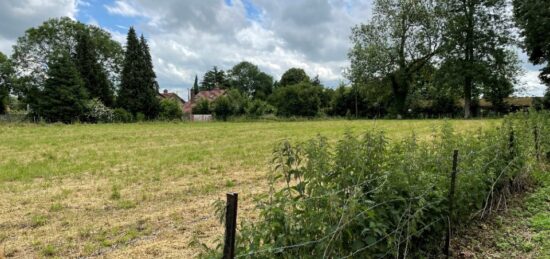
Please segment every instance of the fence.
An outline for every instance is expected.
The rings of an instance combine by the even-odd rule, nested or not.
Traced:
[[[390,199],[375,204],[371,204],[365,209],[350,215],[344,210],[331,231],[326,232],[318,238],[281,246],[249,247],[243,252],[236,251],[235,242],[237,207],[237,193],[227,193],[225,236],[223,258],[290,257],[296,256],[298,252],[285,256],[289,251],[310,247],[310,249],[323,242],[326,244],[325,248],[308,255],[310,256],[344,258],[356,257],[387,240],[391,237],[398,253],[403,251],[402,257],[407,257],[407,247],[412,245],[412,238],[423,236],[425,231],[429,234],[434,226],[440,225],[444,227],[444,243],[442,253],[448,257],[451,256],[451,242],[454,231],[459,222],[457,218],[465,212],[455,211],[455,204],[464,202],[463,198],[457,201],[456,193],[457,187],[461,185],[458,175],[466,174],[462,177],[472,177],[467,168],[460,169],[459,164],[461,157],[466,161],[470,161],[472,157],[489,152],[500,149],[500,143],[495,143],[482,149],[465,152],[461,155],[458,149],[453,150],[448,156],[451,165],[445,178],[448,179],[447,197],[443,202],[448,208],[440,212],[438,216],[434,216],[432,221],[426,222],[419,228],[412,231],[408,229],[417,216],[425,212],[427,208],[437,207],[441,201],[435,199],[431,201],[425,198],[436,190],[436,184],[425,186],[425,191],[416,196],[407,198]],[[490,211],[500,207],[501,197],[497,199],[497,191],[505,190],[511,192],[514,186],[512,173],[518,170],[528,155],[534,155],[537,162],[541,160],[543,142],[549,142],[542,139],[541,128],[547,126],[536,121],[529,132],[523,131],[518,133],[512,126],[509,130],[504,150],[485,160],[484,164],[478,166],[481,173],[491,167],[499,168],[494,173],[494,178],[488,183],[489,191],[484,195],[482,208],[471,216],[485,217]],[[392,203],[409,204],[400,215],[394,230],[390,231],[379,238],[354,249],[336,256],[332,255],[330,249],[331,243],[335,242],[336,236],[341,235],[344,229],[364,218],[364,216],[379,207],[385,206]],[[353,197],[359,192],[365,196],[375,193],[386,186],[389,181],[387,177],[381,176],[370,179],[316,196],[311,196],[294,201],[306,206],[310,200],[320,200],[339,195],[345,196],[344,207],[353,201]],[[420,200],[430,201],[419,208],[413,208],[412,203]],[[363,188],[375,182],[379,185],[365,193]],[[385,257],[394,251],[389,249],[383,254],[377,254],[376,257]],[[507,161],[500,167],[494,165],[499,160]],[[531,139],[527,143],[519,142],[527,138]],[[518,149],[527,147],[528,151]],[[529,153],[519,154],[524,151]],[[505,175],[508,175],[505,182]]]

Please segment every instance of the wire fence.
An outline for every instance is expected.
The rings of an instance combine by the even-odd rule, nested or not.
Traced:
[[[436,225],[446,224],[448,228],[448,238],[450,237],[453,226],[453,215],[452,208],[448,211],[442,211],[440,215],[431,218],[437,218],[426,225],[417,221],[413,223],[423,226],[411,232],[410,225],[420,213],[435,205],[441,205],[439,200],[424,203],[421,207],[413,209],[412,201],[418,201],[433,191],[437,184],[437,180],[431,185],[425,186],[424,191],[416,196],[407,198],[403,197],[387,200],[371,205],[365,209],[351,215],[347,207],[350,200],[359,193],[366,195],[376,193],[385,188],[389,180],[387,173],[379,176],[320,195],[300,197],[290,202],[307,204],[309,201],[328,198],[344,193],[342,206],[342,210],[339,215],[334,229],[315,239],[281,246],[254,249],[238,254],[233,258],[280,257],[292,250],[318,245],[323,242],[322,258],[351,258],[356,257],[392,237],[392,245],[398,249],[387,249],[386,253],[379,256],[379,258],[384,258],[393,252],[397,258],[406,257],[413,237],[417,237]],[[488,182],[489,189],[484,199],[482,210],[474,214],[486,215],[491,209],[490,205],[497,189],[498,184],[524,157],[517,156],[513,151],[518,141],[514,136],[514,131],[512,127],[508,144],[497,141],[480,149],[475,149],[475,145],[466,149],[460,163],[465,167],[459,171],[463,174],[472,175],[477,172],[485,172],[491,167],[500,169],[493,173],[495,177]],[[408,203],[408,206],[398,220],[395,228],[386,232],[379,238],[351,251],[347,254],[335,256],[332,246],[333,241],[348,226],[376,208],[393,202]],[[535,136],[533,142],[536,147],[528,152],[536,152],[538,157],[540,142],[539,138],[541,125],[537,123],[534,131]],[[365,192],[362,188],[375,182],[377,186]],[[453,200],[453,194],[449,195],[449,200]],[[486,156],[492,152],[495,153],[491,156]],[[508,145],[505,151],[501,150]],[[478,163],[483,161],[483,165]],[[482,154],[482,158],[478,159]]]

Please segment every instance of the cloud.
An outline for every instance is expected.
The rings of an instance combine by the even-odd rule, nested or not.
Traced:
[[[127,2],[125,1],[116,1],[115,0],[114,5],[104,5],[104,6],[108,12],[108,13],[112,14],[121,15],[127,17],[132,17],[141,16],[142,14],[137,9]]]
[[[519,84],[516,88],[518,91],[515,95],[522,96],[544,96],[546,88],[542,83],[538,77],[540,73],[539,71],[527,71],[522,75],[518,78]]]
[[[22,36],[28,28],[40,25],[41,23],[50,18],[56,17],[67,16],[73,18],[75,17],[78,10],[78,6],[79,2],[76,0],[58,0],[54,1],[30,0],[2,0],[0,3],[0,51],[7,53],[11,53],[11,45],[16,42],[17,37]]]

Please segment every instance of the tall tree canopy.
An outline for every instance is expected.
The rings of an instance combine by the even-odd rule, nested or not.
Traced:
[[[48,72],[44,87],[39,93],[38,101],[31,106],[34,112],[44,119],[49,122],[60,122],[69,123],[80,119],[81,115],[86,111],[86,104],[88,96],[83,82],[75,65],[67,52],[59,51],[51,56],[48,63]]]
[[[215,65],[212,70],[206,72],[201,83],[201,90],[211,90],[217,88],[222,88],[222,89],[226,88],[230,85],[229,84],[225,71],[221,70],[219,70]]]
[[[503,106],[503,98],[513,93],[513,83],[519,70],[516,54],[510,51],[510,47],[513,42],[512,25],[506,11],[507,5],[507,0],[443,0],[446,20],[444,36],[444,50],[442,56],[444,63],[441,68],[446,69],[444,74],[448,82],[453,83],[458,87],[462,86],[462,91],[464,99],[464,114],[466,118],[471,116],[470,108],[472,100],[482,94],[497,106]]]
[[[135,116],[139,113],[143,114],[151,119],[156,117],[159,113],[160,107],[159,101],[157,97],[158,92],[157,90],[158,86],[156,82],[148,47],[144,39],[140,42],[133,27],[131,27],[128,32],[125,56],[117,102],[118,106],[125,109],[130,112]]]
[[[280,81],[279,82],[279,86],[286,86],[298,84],[304,82],[309,82],[310,80],[309,76],[306,73],[303,69],[299,68],[291,68],[285,72],[282,76]]]
[[[231,87],[239,90],[248,96],[248,97],[261,99],[264,100],[271,94],[273,83],[273,78],[269,75],[263,72],[261,72],[257,66],[249,62],[243,61],[236,65],[228,72],[229,76],[230,82]]]
[[[9,95],[11,91],[13,82],[13,77],[14,71],[10,60],[0,51],[0,114],[5,114],[9,99]]]
[[[114,104],[114,91],[111,82],[109,81],[107,73],[98,61],[98,56],[96,52],[96,47],[89,34],[88,31],[82,31],[77,34],[77,43],[75,57],[75,62],[85,86],[91,98],[98,98],[105,106],[112,107]]]
[[[440,8],[434,0],[420,0],[416,1],[404,0],[376,0],[373,5],[373,15],[369,23],[359,25],[353,28],[351,38],[353,46],[349,54],[351,65],[348,75],[349,79],[355,84],[365,84],[371,80],[380,80],[388,77],[393,97],[392,103],[393,113],[402,114],[406,111],[406,103],[415,74],[432,60],[440,49],[442,25],[443,21]]]
[[[529,56],[529,60],[536,65],[545,65],[545,67],[541,69],[540,78],[548,87],[546,94],[546,102],[549,109],[550,107],[550,24],[550,1],[532,0],[514,0],[514,12],[516,23],[520,29],[523,40],[523,47],[527,52]]]
[[[108,74],[110,80],[117,82],[123,59],[124,53],[120,44],[112,39],[110,34],[101,28],[91,25],[86,25],[66,17],[47,20],[38,27],[28,29],[22,37],[18,38],[12,58],[16,71],[19,76],[27,76],[29,84],[36,87],[41,87],[45,81],[49,60],[53,53],[60,51],[64,51],[74,55],[76,51],[78,33],[83,32],[87,32],[96,49],[97,60]]]

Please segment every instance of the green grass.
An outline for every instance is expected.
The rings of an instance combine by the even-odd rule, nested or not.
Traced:
[[[174,175],[199,173],[203,174],[222,170],[243,169],[264,170],[266,161],[275,142],[285,138],[297,141],[309,139],[319,134],[332,138],[340,136],[347,130],[357,133],[374,129],[385,130],[391,138],[409,134],[429,135],[434,126],[441,125],[442,121],[429,120],[407,121],[354,121],[338,120],[336,121],[281,122],[213,123],[150,123],[138,124],[64,125],[0,125],[0,182],[28,180],[35,178],[47,178],[59,176],[76,176],[83,173],[95,175],[134,174],[145,173],[153,179],[158,171],[171,170]],[[473,121],[450,121],[460,130],[473,129],[494,124],[494,120],[477,120]]]
[[[189,244],[197,240],[208,243],[221,235],[223,230],[215,218],[212,205],[215,200],[225,199],[224,192],[233,191],[239,192],[239,218],[254,218],[252,211],[254,197],[267,191],[267,173],[274,144],[286,138],[293,142],[306,141],[320,134],[335,142],[347,131],[358,134],[374,130],[384,130],[390,139],[396,140],[413,133],[422,138],[428,138],[436,128],[444,124],[443,120],[391,120],[369,121],[328,120],[298,122],[162,123],[65,125],[0,124],[0,212],[0,247],[4,246],[5,255],[27,258],[46,256],[74,257],[95,255],[113,258],[144,257],[161,257],[190,258],[197,255],[198,250]],[[500,120],[449,120],[456,130],[463,131],[494,127]],[[56,244],[56,247],[32,246],[37,239],[44,244]]]
[[[488,222],[482,222],[463,233],[459,240],[461,244],[459,250],[474,254],[476,258],[550,258],[550,173],[547,166],[534,174],[537,180],[537,185],[535,189],[524,197],[517,197],[511,201],[509,210],[496,215]]]

